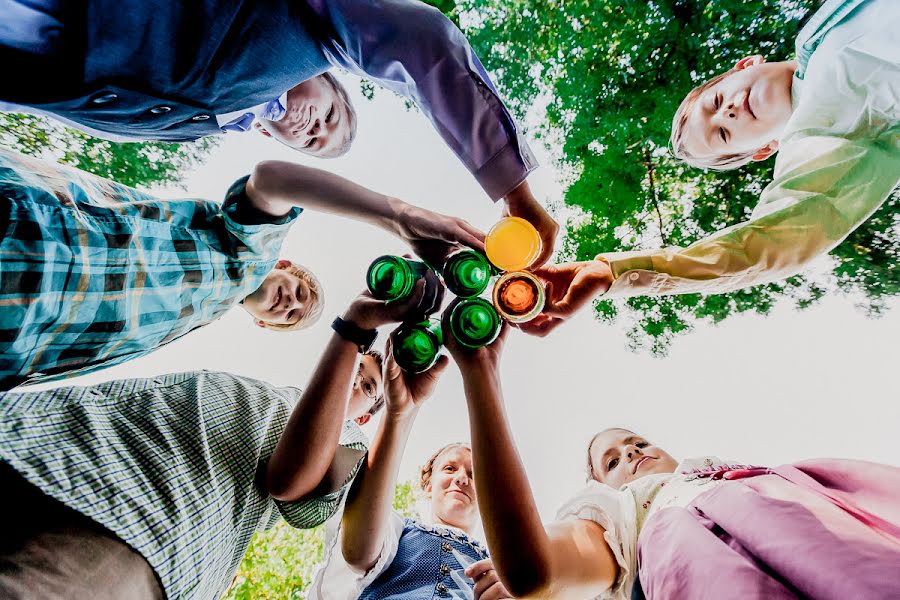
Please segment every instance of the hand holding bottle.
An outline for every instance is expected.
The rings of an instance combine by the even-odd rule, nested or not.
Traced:
[[[504,211],[505,216],[519,217],[529,222],[536,228],[540,235],[542,243],[541,253],[533,263],[534,268],[540,266],[547,262],[553,253],[557,234],[559,230],[559,226],[533,195],[527,182],[523,182],[506,196],[506,207]]]
[[[461,344],[454,335],[444,335],[444,344],[464,375],[469,368],[484,367],[491,371],[496,371],[499,365],[505,340],[510,327],[501,321],[500,331],[495,340],[490,344],[474,348]],[[452,330],[451,319],[454,308],[464,300],[456,299],[447,306],[442,315],[442,329],[448,332]]]
[[[546,266],[533,270],[534,274],[545,283],[546,295],[546,302],[542,313],[533,320],[518,326],[524,332],[542,337],[548,334],[577,312],[594,297],[607,291],[614,280],[610,266],[604,261],[596,260],[563,263]]]
[[[342,316],[343,319],[352,322],[362,329],[377,329],[382,326],[390,323],[401,322],[410,314],[419,311],[426,291],[426,282],[424,278],[416,282],[410,295],[401,301],[387,302],[374,298],[368,290],[361,292],[351,303]]]
[[[446,368],[449,362],[446,356],[440,356],[432,367],[422,373],[412,373],[402,370],[393,357],[393,339],[389,338],[386,347],[383,376],[385,396],[385,410],[388,418],[402,418],[414,415],[418,409],[432,394],[439,378]]]
[[[416,254],[432,265],[442,265],[447,256],[461,245],[483,252],[485,234],[463,219],[453,217],[395,200],[399,204],[394,221],[397,235],[407,243]]]

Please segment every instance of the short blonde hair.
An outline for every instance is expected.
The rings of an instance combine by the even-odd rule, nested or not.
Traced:
[[[290,265],[280,268],[304,281],[308,284],[313,303],[305,315],[296,322],[290,324],[261,321],[264,328],[279,331],[295,331],[305,329],[315,324],[320,318],[322,314],[324,306],[324,294],[322,286],[320,282],[313,274],[310,270],[303,266],[291,263]]]
[[[680,104],[673,118],[670,145],[673,156],[694,167],[719,171],[733,170],[750,163],[757,150],[740,153],[717,156],[694,156],[684,148],[684,126],[696,103],[702,93],[739,69],[733,68],[710,79],[691,90]]]
[[[433,453],[420,470],[420,488],[424,491],[431,480],[434,464],[439,457],[444,453],[454,448],[465,448],[471,452],[471,447],[469,444],[461,442],[455,442],[446,445]]]

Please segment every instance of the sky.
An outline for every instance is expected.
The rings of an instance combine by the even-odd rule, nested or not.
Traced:
[[[503,355],[502,377],[507,413],[542,516],[551,520],[557,507],[583,485],[587,442],[596,431],[618,425],[643,434],[678,458],[711,454],[727,460],[772,465],[816,457],[854,458],[900,465],[900,395],[897,384],[900,301],[894,300],[885,318],[870,320],[854,307],[853,297],[830,297],[816,307],[798,313],[785,302],[767,316],[736,316],[717,326],[699,324],[694,332],[677,340],[665,359],[626,350],[625,321],[611,326],[596,322],[588,309],[543,340],[512,331]],[[283,245],[283,256],[312,268],[324,285],[326,301],[323,317],[313,329],[290,334],[258,329],[241,308],[145,357],[88,376],[40,387],[53,387],[200,369],[227,371],[282,385],[304,386],[331,332],[329,324],[363,288],[365,269],[377,255],[407,251],[400,241],[378,229],[343,219],[306,212],[296,222]],[[373,102],[362,98],[356,77],[342,76],[360,115],[357,141],[348,156],[332,160],[309,159],[253,132],[231,135],[184,179],[185,190],[157,190],[161,196],[221,199],[230,184],[263,159],[287,160],[327,169],[380,192],[440,212],[461,216],[485,231],[500,217],[501,205],[492,203],[423,117],[389,92],[379,89]],[[452,364],[419,414],[400,469],[400,479],[417,478],[418,468],[433,451],[448,442],[469,440],[467,413],[459,373]],[[528,180],[539,200],[558,204],[562,197],[559,174],[539,141],[531,144],[543,164]],[[376,344],[383,344],[390,330],[386,327]],[[372,437],[376,421],[364,429]]]

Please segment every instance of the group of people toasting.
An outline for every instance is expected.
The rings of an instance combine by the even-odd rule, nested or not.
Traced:
[[[34,392],[12,388],[87,373],[143,356],[241,306],[260,327],[287,333],[314,325],[324,313],[324,289],[312,271],[279,252],[289,230],[305,209],[322,211],[369,223],[399,237],[428,265],[441,265],[462,248],[485,252],[485,235],[460,217],[433,212],[365,188],[327,171],[282,161],[264,161],[230,187],[223,201],[169,200],[48,161],[0,149],[0,473],[12,517],[0,542],[0,596],[7,598],[219,598],[226,590],[254,532],[283,518],[296,527],[314,527],[330,519],[326,561],[309,590],[312,598],[422,599],[439,598],[892,598],[900,588],[900,469],[853,460],[818,460],[778,467],[740,464],[711,456],[678,460],[636,431],[604,428],[586,444],[587,483],[549,523],[542,523],[505,414],[499,369],[510,330],[545,336],[594,298],[729,291],[790,276],[837,245],[882,204],[900,180],[900,8],[895,0],[825,0],[796,37],[796,59],[774,63],[754,54],[688,93],[673,118],[671,144],[675,156],[698,168],[729,169],[775,156],[775,174],[749,219],[686,247],[604,253],[589,261],[549,264],[559,227],[536,199],[526,179],[538,165],[480,62],[461,32],[437,10],[415,0],[204,0],[197,2],[110,0],[0,0],[0,109],[41,114],[108,139],[181,141],[254,130],[308,155],[329,158],[351,150],[358,122],[350,97],[330,68],[361,74],[413,101],[504,214],[532,224],[541,242],[526,279],[545,300],[541,311],[499,326],[489,343],[467,345],[451,334],[441,340],[462,373],[472,440],[436,449],[420,473],[430,515],[404,520],[389,508],[400,460],[417,415],[450,362],[437,354],[420,368],[401,369],[390,337],[384,354],[372,348],[379,328],[409,320],[429,293],[424,277],[401,297],[379,298],[364,290],[332,323],[333,333],[303,391],[229,374],[203,371]],[[384,409],[371,445],[358,428]],[[453,331],[454,311],[465,299],[443,309],[441,330]]]

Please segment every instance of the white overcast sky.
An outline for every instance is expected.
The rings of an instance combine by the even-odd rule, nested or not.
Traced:
[[[716,327],[703,324],[676,343],[664,360],[625,350],[625,323],[609,327],[594,320],[589,309],[546,339],[534,339],[512,331],[504,356],[503,381],[509,417],[542,514],[550,519],[556,507],[582,484],[586,442],[595,431],[610,426],[624,426],[648,436],[677,457],[707,454],[758,464],[773,464],[815,457],[845,457],[900,464],[900,398],[898,391],[900,301],[880,320],[869,320],[853,307],[853,298],[835,297],[808,311],[796,312],[786,302],[768,317],[738,316]],[[283,385],[303,387],[330,332],[329,323],[364,286],[364,270],[375,255],[406,250],[397,240],[368,226],[308,212],[297,221],[283,246],[283,255],[315,270],[327,292],[324,316],[313,329],[286,335],[258,329],[240,308],[144,358],[67,382],[71,384],[199,369],[229,371]],[[380,88],[373,103],[361,97],[357,78],[344,77],[359,112],[359,136],[348,157],[327,161],[306,158],[254,133],[232,135],[184,180],[188,191],[163,190],[161,196],[221,199],[228,186],[263,158],[292,160],[331,170],[375,190],[436,210],[461,216],[485,230],[500,216],[500,205],[492,204],[420,113],[406,111],[401,100]],[[441,444],[470,438],[459,372],[451,364],[434,397],[422,408],[402,463],[401,478],[412,478],[425,458]],[[538,142],[532,143],[543,164],[528,180],[539,199],[560,201],[558,173]]]

